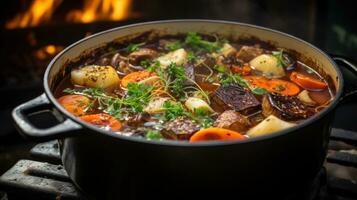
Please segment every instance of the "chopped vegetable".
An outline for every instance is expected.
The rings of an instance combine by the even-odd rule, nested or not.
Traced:
[[[287,122],[282,120],[278,118],[273,115],[270,115],[262,121],[260,123],[249,130],[248,129],[247,135],[250,137],[256,137],[261,136],[268,135],[281,130],[289,128],[295,126],[295,124],[293,123]]]
[[[256,57],[252,60],[249,62],[250,66],[257,70],[262,72],[264,76],[268,77],[269,78],[279,78],[285,76],[285,72],[283,67],[280,64],[279,60],[274,56],[267,54],[263,54]]]
[[[164,107],[164,103],[170,99],[168,98],[163,97],[159,97],[155,99],[152,99],[144,109],[144,111],[150,114],[159,113],[164,111],[165,110]]]
[[[221,49],[220,48],[220,52],[223,56],[227,57],[232,55],[236,53],[237,51],[233,46],[228,43],[225,43]]]
[[[118,75],[113,67],[109,66],[88,65],[90,66],[86,66],[79,69],[72,70],[71,75],[71,80],[74,84],[79,85],[86,87],[92,87],[110,89],[114,89],[118,87],[119,85],[120,80]]]
[[[268,79],[264,77],[260,76],[244,76],[243,78],[249,82],[250,87],[258,87],[263,88],[270,92],[279,93],[277,94],[292,96],[296,95],[300,92],[300,88],[298,86],[291,82],[278,79]]]
[[[206,102],[199,98],[193,97],[189,97],[185,102],[185,106],[193,113],[197,112],[195,111],[198,110],[199,110],[206,113],[214,112],[213,110]]]
[[[137,83],[153,76],[155,76],[155,73],[147,71],[148,70],[144,70],[140,71],[132,72],[128,74],[122,78],[121,83],[122,87],[126,88],[127,87],[129,83]]]
[[[66,110],[73,114],[77,116],[80,116],[84,114],[89,107],[91,103],[91,101],[88,97],[81,95],[66,95],[59,98],[58,101]]]
[[[203,129],[199,131],[192,135],[190,139],[190,143],[201,142],[205,141],[220,140],[222,141],[227,140],[242,140],[246,139],[243,135],[235,131],[230,130],[222,128],[206,128],[208,129]]]
[[[290,80],[297,84],[303,88],[307,90],[311,90],[314,91],[319,90],[323,90],[327,88],[329,86],[324,82],[311,77],[303,75],[303,74],[295,72],[292,72],[290,76]]]
[[[100,114],[94,114],[81,116],[80,119],[84,121],[100,127],[106,128],[110,128],[113,131],[117,131],[121,129],[122,125],[118,120],[111,116],[107,114],[102,113]]]
[[[304,91],[300,92],[298,96],[297,96],[300,101],[306,105],[313,106],[317,104],[314,100],[313,101],[309,95],[309,92],[306,90],[302,90]]]
[[[252,72],[252,68],[248,65],[250,64],[246,64],[242,66],[231,66],[231,70],[233,73],[237,73],[245,75],[250,74],[248,73]]]
[[[160,67],[164,69],[166,69],[170,64],[174,63],[178,65],[182,65],[186,63],[188,60],[188,55],[186,51],[182,48],[181,48],[174,51],[168,53],[162,56],[157,58],[156,60],[160,63]]]

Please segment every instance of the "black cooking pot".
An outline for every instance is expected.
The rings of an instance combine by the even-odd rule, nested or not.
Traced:
[[[334,109],[343,96],[343,78],[339,69],[333,60],[323,52],[314,46],[290,35],[266,28],[245,24],[223,21],[201,20],[175,20],[144,23],[121,27],[102,32],[78,41],[64,50],[53,59],[47,68],[44,78],[44,85],[45,93],[39,97],[23,104],[14,109],[13,116],[16,125],[21,133],[29,138],[42,140],[59,139],[63,164],[70,177],[87,197],[100,199],[167,198],[171,199],[181,197],[187,198],[196,196],[221,197],[233,194],[240,198],[248,197],[252,199],[262,195],[267,198],[272,197],[276,199],[282,198],[298,188],[308,185],[320,169],[325,159],[330,131],[330,123]],[[322,69],[336,89],[335,97],[328,107],[316,115],[296,126],[271,135],[239,141],[190,143],[174,141],[149,141],[141,138],[124,136],[107,132],[92,125],[81,121],[62,107],[53,96],[53,92],[59,77],[63,77],[66,72],[66,64],[89,51],[96,49],[109,42],[138,35],[150,31],[158,35],[185,33],[191,31],[210,34],[217,34],[229,37],[254,37],[294,51],[301,55],[301,59],[313,61],[314,68]],[[56,126],[46,129],[40,129],[33,126],[27,119],[27,114],[44,109],[51,109],[60,122]],[[357,68],[347,61],[340,58],[335,59],[345,63],[352,71],[357,72]]]

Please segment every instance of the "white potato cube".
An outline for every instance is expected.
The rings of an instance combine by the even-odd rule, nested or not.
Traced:
[[[188,59],[188,55],[186,51],[182,48],[168,53],[156,59],[160,62],[160,66],[164,69],[166,69],[171,63],[175,63],[179,65],[182,65],[186,63]]]

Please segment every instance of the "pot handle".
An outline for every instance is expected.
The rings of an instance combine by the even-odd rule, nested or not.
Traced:
[[[344,64],[342,65],[346,67],[346,69],[341,69],[341,70],[343,73],[345,81],[345,85],[344,87],[343,94],[340,100],[344,100],[348,97],[356,96],[357,94],[357,66],[352,63],[354,62],[349,59],[342,56],[338,56],[332,55],[333,60],[337,63]]]
[[[340,100],[340,103],[345,100],[350,99],[357,96],[357,66],[352,63],[354,62],[349,59],[342,56],[330,55],[337,64],[342,64],[346,68],[340,69],[343,73],[345,81],[345,84],[342,96]],[[347,143],[347,144],[356,145],[357,139],[357,132],[340,128],[332,128],[331,131],[331,136],[329,136],[335,140],[341,141]]]
[[[15,125],[18,131],[23,135],[32,139],[36,140],[40,140],[42,141],[61,138],[68,136],[81,129],[82,129],[82,126],[74,122],[70,119],[66,119],[54,126],[49,128],[38,128],[31,123],[28,118],[28,114],[35,113],[41,111],[49,110],[52,106],[45,93],[31,100],[16,107],[12,112],[12,118],[14,119]]]

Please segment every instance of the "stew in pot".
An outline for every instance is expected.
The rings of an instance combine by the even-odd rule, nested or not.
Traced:
[[[329,104],[333,97],[333,92],[332,88],[317,71],[297,59],[286,50],[279,48],[268,48],[258,43],[245,44],[211,36],[201,35],[194,32],[190,32],[183,36],[159,38],[151,42],[132,43],[123,48],[114,49],[92,58],[74,68],[56,89],[56,95],[60,104],[67,110],[82,120],[117,134],[147,138],[151,140],[181,140],[191,142],[196,142],[212,140],[242,140],[252,137],[257,137],[270,134],[296,125],[316,114]]]

